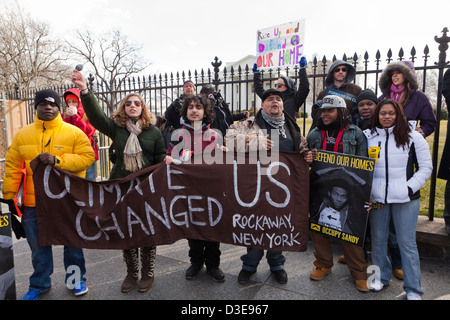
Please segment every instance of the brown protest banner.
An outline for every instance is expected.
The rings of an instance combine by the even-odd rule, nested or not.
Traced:
[[[125,249],[155,245],[171,244],[180,239],[199,239],[257,248],[288,251],[305,251],[308,239],[309,166],[299,153],[288,153],[280,152],[276,160],[266,164],[261,161],[251,161],[252,155],[239,155],[227,153],[220,164],[184,164],[168,166],[161,163],[130,175],[126,178],[100,182],[91,182],[56,168],[37,162],[33,163],[33,178],[36,186],[37,217],[40,245],[65,245],[73,247],[99,249]]]

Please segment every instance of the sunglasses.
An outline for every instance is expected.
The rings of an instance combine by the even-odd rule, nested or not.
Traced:
[[[275,83],[275,88],[280,88],[284,86],[285,86],[285,84]]]
[[[130,107],[133,103],[133,101],[126,101],[125,104],[125,106]],[[134,101],[134,104],[136,107],[140,107],[141,106],[141,102],[139,101]]]
[[[343,72],[347,72],[348,70],[348,68],[344,68],[346,67],[342,68],[338,68],[334,69],[334,72],[337,73],[341,71],[342,69]]]

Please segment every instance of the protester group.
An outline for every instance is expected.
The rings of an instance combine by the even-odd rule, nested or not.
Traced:
[[[33,272],[29,280],[29,290],[22,299],[34,300],[51,288],[53,261],[51,246],[39,246],[35,193],[30,162],[35,159],[90,180],[95,180],[99,149],[95,133],[96,129],[111,139],[114,153],[114,164],[110,173],[110,179],[122,178],[158,163],[174,166],[187,161],[198,147],[203,151],[211,148],[218,152],[247,152],[262,150],[301,153],[306,162],[311,163],[319,150],[372,158],[376,161],[368,210],[369,220],[364,248],[340,241],[343,253],[338,261],[347,265],[358,292],[380,291],[390,283],[391,274],[403,281],[407,299],[421,299],[424,293],[421,284],[420,263],[416,240],[416,227],[420,206],[420,190],[431,175],[432,164],[429,146],[425,138],[434,132],[437,122],[429,99],[420,90],[413,64],[408,61],[392,62],[383,71],[378,82],[382,95],[378,98],[371,89],[364,90],[355,84],[356,71],[353,65],[338,59],[330,66],[326,79],[326,88],[319,93],[312,109],[313,124],[306,138],[302,135],[296,119],[310,91],[306,67],[306,58],[300,60],[298,84],[287,76],[281,76],[272,88],[266,89],[260,71],[255,64],[253,71],[255,92],[261,99],[261,107],[253,117],[246,111],[238,114],[231,112],[230,107],[213,84],[204,85],[199,91],[194,82],[188,79],[183,85],[183,94],[170,105],[163,115],[157,116],[150,112],[143,98],[137,93],[130,93],[123,98],[110,118],[103,111],[94,92],[88,89],[87,83],[81,71],[74,70],[71,79],[75,87],[63,93],[65,108],[58,93],[49,89],[37,91],[34,102],[36,115],[33,123],[20,130],[14,137],[6,156],[6,170],[3,186],[3,198],[14,204],[24,163],[27,172],[25,201],[21,221],[31,251]],[[142,293],[151,289],[155,276],[156,246],[144,247],[123,250],[125,277],[119,290],[126,294],[135,288]],[[185,278],[192,281],[204,266],[214,281],[225,282],[225,275],[220,268],[220,243],[196,239],[188,239],[191,266],[186,270]],[[313,281],[320,281],[331,273],[333,265],[332,239],[321,233],[310,231],[315,258],[310,276]],[[81,273],[80,281],[69,287],[77,297],[88,292],[84,254],[81,248],[64,247],[64,263],[66,270],[73,265],[78,266]],[[264,255],[264,250],[248,247],[242,258],[242,268],[238,275],[238,283],[244,284],[250,281]],[[282,251],[267,250],[266,259],[275,280],[281,284],[287,283],[289,277],[284,269],[286,258]],[[330,189],[330,206],[340,212],[348,196],[343,188],[337,185]],[[450,103],[450,74],[448,69],[444,77],[443,95]],[[379,266],[380,274],[371,281],[366,280],[368,264]],[[450,230],[450,218],[447,205],[443,215]],[[67,270],[66,283],[71,274]]]

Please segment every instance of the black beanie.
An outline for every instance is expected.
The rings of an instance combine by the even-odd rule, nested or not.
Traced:
[[[59,95],[57,92],[50,89],[47,89],[36,92],[35,96],[35,100],[34,105],[36,110],[37,105],[42,102],[44,101],[56,104],[60,110],[61,100]]]
[[[357,98],[357,105],[360,101],[365,100],[372,100],[376,105],[379,102],[377,97],[373,91],[369,89],[366,89],[361,92]]]

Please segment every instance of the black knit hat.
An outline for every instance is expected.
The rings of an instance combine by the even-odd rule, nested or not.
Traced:
[[[37,105],[42,102],[44,101],[56,104],[60,110],[61,100],[59,95],[57,92],[50,89],[47,89],[36,92],[35,96],[35,100],[34,105],[36,110]]]
[[[362,91],[361,92],[357,98],[357,105],[360,101],[365,100],[370,100],[374,102],[376,104],[378,104],[378,99],[374,92],[372,90],[368,89]]]

